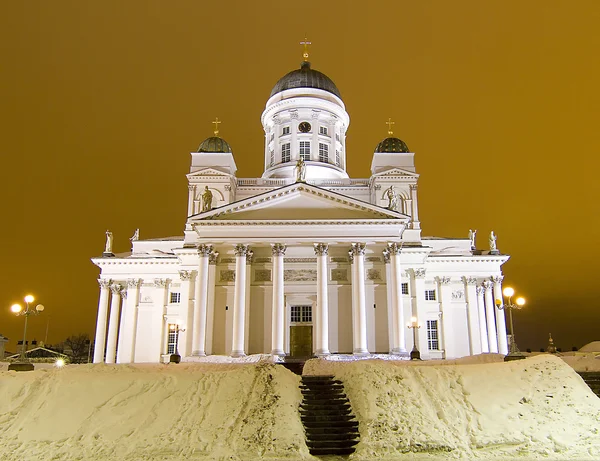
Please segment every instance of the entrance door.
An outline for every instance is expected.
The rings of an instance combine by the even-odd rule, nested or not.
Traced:
[[[293,357],[308,357],[312,356],[312,325],[292,325],[290,328],[290,355]]]

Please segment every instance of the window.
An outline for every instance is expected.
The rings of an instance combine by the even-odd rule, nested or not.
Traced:
[[[435,289],[433,290],[426,290],[425,293],[425,300],[430,301],[435,301],[436,299],[436,293]]]
[[[312,306],[308,305],[306,306],[291,306],[291,322],[296,323],[312,323]]]
[[[285,163],[290,161],[290,143],[286,143],[282,145],[282,162]]]
[[[179,331],[180,331],[177,324],[169,324],[168,336],[167,347],[167,354],[173,354],[177,351]]]
[[[289,135],[290,133],[290,126],[284,126],[282,129],[282,135]]]
[[[172,292],[171,294],[170,292],[170,303],[180,303],[180,293],[176,292]]]
[[[319,161],[322,162],[328,163],[328,145],[323,143],[319,143]]]
[[[319,128],[319,134],[327,136],[328,135],[328,131],[327,127],[321,126]]]
[[[338,150],[337,149],[335,153],[336,159],[335,157],[336,164],[337,166],[341,166],[340,157],[340,151]]]
[[[439,350],[438,322],[437,320],[427,320],[427,330],[428,350]]]
[[[404,295],[408,295],[409,293],[409,288],[408,283],[402,283],[401,286],[402,294]]]
[[[300,158],[305,161],[311,160],[310,159],[310,142],[308,141],[302,141],[298,144],[300,144]]]

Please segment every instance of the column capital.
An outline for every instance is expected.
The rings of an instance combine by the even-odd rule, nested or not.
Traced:
[[[214,265],[216,265],[219,254],[219,252],[213,251],[209,254],[209,264]]]
[[[138,288],[140,287],[142,283],[142,279],[140,278],[136,279],[127,279],[127,287],[130,288]]]
[[[157,278],[159,279],[154,279],[154,286],[158,288],[165,288],[168,284],[170,281],[171,280],[167,278],[163,279]]]
[[[190,191],[194,191],[196,187],[194,184],[188,184],[188,190]]]
[[[127,289],[122,289],[121,293],[121,297],[124,299],[127,299],[128,292]]]
[[[389,253],[391,255],[399,255],[401,252],[402,245],[397,243],[398,242],[391,242],[387,244]]]
[[[188,281],[192,278],[195,271],[191,271],[191,270],[188,271],[182,270],[179,271],[180,279],[182,281]]]
[[[241,256],[246,257],[249,249],[249,246],[245,244],[236,244],[234,247],[234,252],[236,256]]]
[[[476,277],[468,276],[470,277],[464,276],[462,278],[463,282],[467,285],[476,285],[477,283],[477,279]]]
[[[366,250],[366,244],[364,243],[356,242],[358,243],[353,243],[351,244],[351,248],[350,250],[354,256],[363,255],[365,254]]]
[[[349,260],[351,264],[354,262],[354,255],[352,249],[349,249],[348,252]]]
[[[440,277],[436,277],[437,282],[441,285],[449,285],[451,282],[451,278],[446,276],[442,276]]]
[[[478,296],[482,296],[484,292],[484,287],[482,286],[477,286],[476,289],[476,293]]]
[[[490,279],[493,283],[502,283],[504,276],[500,275],[501,276],[491,276]]]
[[[328,255],[328,244],[322,243],[315,243],[314,245],[314,249],[315,255],[320,256],[324,256]]]
[[[382,252],[385,265],[390,263],[390,253],[388,249],[384,249]]]
[[[416,191],[417,189],[417,184],[411,184],[410,183],[409,188],[412,192],[413,190]]]
[[[486,292],[492,290],[493,286],[493,283],[489,280],[485,280],[482,284],[482,286]]]
[[[212,251],[212,245],[206,244],[198,244],[197,247],[198,253],[200,257],[204,257],[209,256]]]
[[[103,289],[107,289],[111,287],[112,281],[111,279],[98,279],[99,286]]]
[[[249,249],[247,250],[246,259],[246,264],[251,265],[253,261],[254,254],[253,250]]]
[[[273,243],[275,244],[271,244],[272,255],[275,256],[281,256],[285,255],[285,254],[287,247],[285,244],[279,243]]]
[[[110,285],[110,289],[114,296],[115,295],[119,295],[123,289],[123,286],[117,283]]]
[[[426,274],[426,269],[424,268],[414,268],[412,270],[415,278],[420,279],[424,279]]]

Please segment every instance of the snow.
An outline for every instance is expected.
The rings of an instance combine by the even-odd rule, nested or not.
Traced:
[[[203,362],[155,365],[70,365],[61,369],[37,365],[34,372],[19,373],[6,371],[6,366],[0,367],[0,460],[207,460],[310,459],[297,409],[300,402],[299,377],[265,358],[234,363],[214,357]],[[306,362],[305,374],[333,374],[343,380],[362,434],[353,460],[448,459],[509,459],[518,454],[522,459],[600,459],[600,401],[575,372],[558,357],[546,354],[504,364],[500,354],[486,354],[453,361],[427,361],[423,362],[366,360],[348,362],[316,359]]]
[[[587,344],[581,348],[580,347],[579,352],[600,352],[600,341],[594,341]]]

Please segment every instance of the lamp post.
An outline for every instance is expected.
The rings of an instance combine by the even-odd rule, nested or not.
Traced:
[[[410,353],[410,360],[421,360],[420,356],[420,352],[417,347],[417,336],[416,331],[422,326],[418,322],[416,316],[411,317],[411,322],[406,326],[410,329],[412,329],[413,335],[413,347]]]
[[[176,323],[169,325],[170,332],[175,334],[175,344],[174,353],[170,355],[169,360],[170,363],[174,363],[178,364],[181,360],[181,357],[178,351],[179,333],[186,330],[180,328],[179,324]]]
[[[24,299],[26,306],[25,311],[20,304],[15,304],[11,306],[11,311],[18,316],[24,316],[25,318],[24,331],[22,347],[18,360],[9,365],[8,370],[21,371],[31,371],[34,369],[34,365],[29,360],[26,355],[26,336],[28,319],[30,315],[39,315],[44,309],[44,305],[39,304],[33,308],[30,307],[30,303],[33,303],[34,299],[33,295],[27,295]]]
[[[522,309],[525,304],[525,298],[521,297],[516,298],[515,303],[512,302],[512,297],[515,293],[514,289],[510,287],[506,287],[503,291],[503,294],[507,301],[503,303],[501,299],[496,299],[495,303],[497,308],[500,310],[508,310],[509,314],[510,331],[509,352],[503,360],[507,361],[523,359],[526,357],[520,351],[517,346],[515,339],[513,323],[512,311]]]

